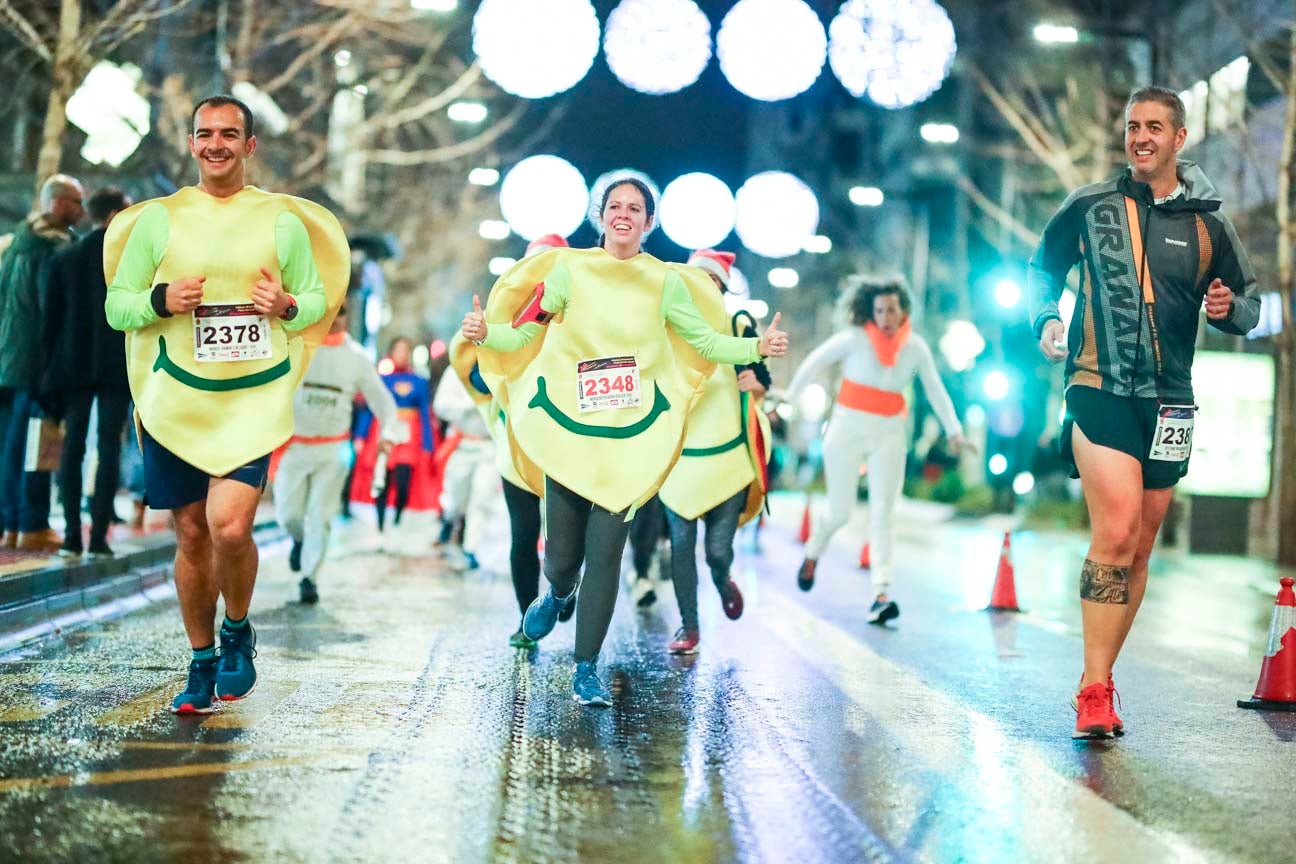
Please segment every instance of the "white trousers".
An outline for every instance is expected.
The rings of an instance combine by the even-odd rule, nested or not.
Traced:
[[[324,444],[294,443],[288,447],[279,463],[273,489],[277,520],[295,542],[302,542],[301,575],[314,580],[323,561],[333,520],[340,510],[342,490],[347,478],[350,456],[350,444],[344,441]]]
[[[894,537],[894,510],[902,490],[907,453],[904,418],[879,416],[837,407],[828,426],[822,447],[827,496],[827,512],[817,514],[804,552],[808,559],[819,559],[834,533],[846,524],[856,502],[860,467],[867,465],[869,536],[873,587],[876,594],[886,593],[891,584]]]
[[[467,553],[476,554],[491,517],[493,507],[502,494],[502,481],[495,464],[495,448],[491,439],[465,439],[459,443],[446,464],[441,502],[444,519],[452,520],[462,516],[465,520],[462,548]]]

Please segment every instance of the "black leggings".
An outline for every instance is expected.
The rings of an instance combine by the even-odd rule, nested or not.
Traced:
[[[412,465],[398,465],[388,470],[384,487],[375,504],[377,516],[377,523],[380,530],[384,527],[389,490],[394,481],[396,492],[394,524],[399,526],[402,514],[408,503],[409,499],[412,471]]]
[[[629,537],[633,565],[637,579],[647,578],[653,556],[656,552],[659,540],[664,536],[668,536],[665,508],[658,497],[654,496],[638,510],[631,524]]]
[[[684,628],[691,631],[698,631],[698,577],[696,557],[697,525],[699,520],[683,518],[667,508],[667,513],[671,534],[672,560],[671,574]],[[706,525],[705,544],[705,557],[710,569],[712,581],[721,591],[730,578],[730,571],[734,558],[734,537],[747,500],[748,490],[744,489],[704,514],[700,520]]]
[[[543,570],[557,597],[567,597],[577,587],[582,561],[584,565],[584,578],[579,580],[580,592],[577,600],[575,658],[577,662],[596,660],[612,618],[620,582],[620,562],[630,527],[623,513],[614,513],[596,505],[547,477],[544,502],[546,510],[546,549]]]
[[[537,548],[541,529],[540,508],[540,497],[504,479],[503,485],[504,497],[509,515],[511,532],[510,566],[513,585],[520,612],[524,613],[538,595],[539,588],[540,560]]]

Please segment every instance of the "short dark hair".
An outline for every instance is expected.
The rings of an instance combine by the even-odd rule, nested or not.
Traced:
[[[406,336],[397,336],[390,340],[387,351],[388,356],[392,353],[397,345],[403,342],[409,345],[412,350],[414,343],[412,339]]]
[[[128,198],[123,190],[114,186],[107,186],[99,189],[91,195],[86,204],[86,209],[93,222],[99,223],[105,221],[113,213],[125,209],[128,205]]]
[[[1170,109],[1172,126],[1176,129],[1184,128],[1186,124],[1186,112],[1184,104],[1177,93],[1165,87],[1159,86],[1144,86],[1130,94],[1126,107],[1126,113],[1134,104],[1142,102],[1154,102]]]
[[[228,94],[218,94],[204,99],[196,104],[191,115],[191,122],[190,126],[191,132],[196,121],[196,116],[200,109],[209,106],[213,107],[234,106],[238,108],[243,116],[245,137],[250,138],[254,136],[254,115],[246,103]]]
[[[875,300],[881,296],[896,295],[902,311],[907,314],[911,312],[912,302],[904,277],[897,275],[862,275],[852,278],[852,291],[848,306],[851,324],[861,326],[872,320]]]

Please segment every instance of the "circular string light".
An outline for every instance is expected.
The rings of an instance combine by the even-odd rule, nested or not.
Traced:
[[[553,232],[567,237],[578,228],[585,213],[586,199],[585,181],[579,170],[565,160],[553,155],[537,155],[518,162],[505,176],[500,186],[500,206],[502,214],[514,232],[528,241]]]
[[[473,20],[473,50],[486,77],[507,92],[523,98],[540,99],[568,90],[580,81],[590,69],[599,47],[599,22],[589,0],[547,0],[543,4],[530,0],[482,0]]]
[[[689,249],[700,249],[717,245],[733,230],[735,222],[735,201],[733,193],[724,182],[709,174],[697,172],[683,175],[672,181],[663,191],[659,208],[659,220],[666,235],[677,244]]]
[[[808,239],[815,235],[818,225],[819,207],[816,195],[803,181],[788,172],[769,171],[758,174],[748,179],[736,194],[736,232],[747,249],[768,258],[782,258],[798,254]]]
[[[694,83],[704,70],[711,57],[710,22],[692,0],[623,0],[610,14],[605,25],[604,54],[610,70],[625,85],[642,93],[658,95],[676,92]]]
[[[822,23],[812,9],[802,0],[739,0],[723,18],[717,37],[717,53],[722,71],[732,86],[749,97],[765,101],[777,101],[791,98],[807,90],[819,76],[825,60],[827,41]]]
[[[894,109],[922,102],[938,89],[948,74],[957,50],[954,28],[945,10],[934,0],[847,0],[830,24],[828,54],[830,67],[846,89],[857,97],[865,96],[881,107]]]

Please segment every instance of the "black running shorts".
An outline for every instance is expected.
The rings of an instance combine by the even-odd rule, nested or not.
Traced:
[[[1149,459],[1161,403],[1157,399],[1118,396],[1092,387],[1073,385],[1066,392],[1066,409],[1060,444],[1062,456],[1073,478],[1079,477],[1072,449],[1073,426],[1078,423],[1086,438],[1092,443],[1128,454],[1142,464],[1144,489],[1163,489],[1173,487],[1187,473],[1188,461],[1176,462]]]

